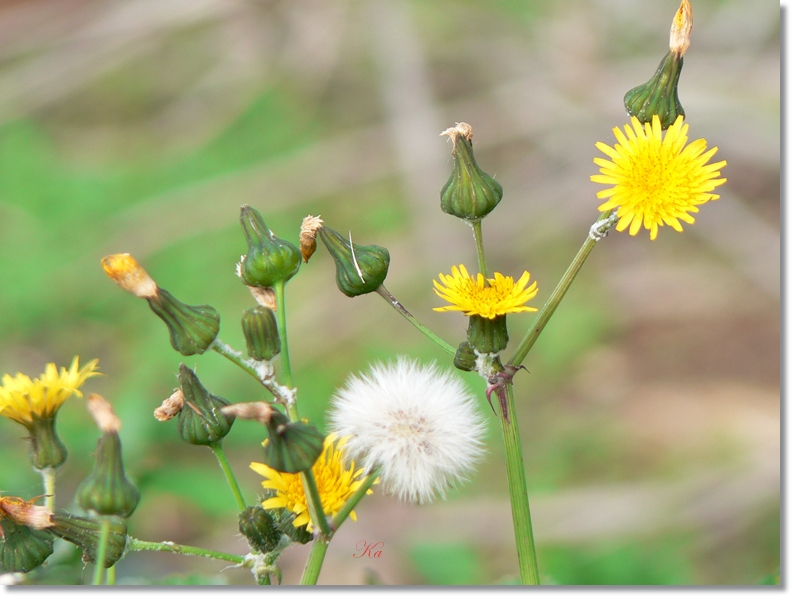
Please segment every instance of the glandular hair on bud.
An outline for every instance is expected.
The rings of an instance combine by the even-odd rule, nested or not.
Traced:
[[[157,284],[129,253],[122,253],[105,256],[102,260],[102,265],[107,275],[123,289],[140,298],[154,298],[158,292]]]
[[[315,216],[307,215],[302,222],[300,232],[300,250],[305,263],[307,263],[316,249],[316,235],[318,231],[323,225],[323,221],[320,216]]]

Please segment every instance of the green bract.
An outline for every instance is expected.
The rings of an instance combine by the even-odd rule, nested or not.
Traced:
[[[242,318],[242,326],[247,345],[248,355],[255,360],[270,360],[281,352],[281,343],[275,314],[270,308],[258,306],[246,310]]]
[[[244,283],[250,286],[272,287],[281,282],[286,282],[298,272],[302,261],[301,253],[296,246],[275,236],[267,226],[259,212],[250,206],[244,205],[241,210],[241,221],[248,245],[248,252],[240,264],[239,273]]]
[[[96,512],[101,515],[115,515],[127,518],[133,513],[140,499],[140,495],[137,489],[126,477],[121,456],[121,444],[117,432],[106,433],[97,441],[96,462],[93,472],[79,486],[77,490],[77,501],[84,510]]]
[[[0,520],[0,573],[7,573],[18,572],[25,573],[39,566],[52,554],[54,537],[48,530],[37,530],[16,523],[8,517],[2,516]]]
[[[217,336],[219,330],[220,316],[214,308],[208,305],[190,306],[183,303],[159,287],[157,295],[147,299],[150,307],[166,324],[169,330],[172,347],[183,355],[187,356],[204,353]]]
[[[275,411],[266,426],[269,434],[268,440],[264,444],[264,452],[263,463],[276,471],[290,473],[297,473],[310,469],[322,451],[324,438],[315,425],[299,421],[293,423],[282,413]]]
[[[683,64],[683,57],[673,52],[669,51],[662,60],[655,73],[647,82],[628,91],[624,98],[624,105],[629,114],[636,117],[643,124],[650,123],[654,115],[658,115],[663,131],[676,121],[678,115],[685,117],[685,112],[679,101],[677,87]]]
[[[184,407],[179,414],[178,423],[179,432],[183,440],[194,445],[211,445],[221,441],[228,433],[236,417],[222,414],[221,408],[230,404],[227,400],[213,395],[207,391],[193,371],[181,363],[178,376],[185,403]]]
[[[375,291],[384,281],[388,272],[390,257],[388,250],[383,247],[374,245],[360,245],[351,243],[334,230],[325,226],[320,229],[318,233],[334,260],[336,267],[336,279],[337,285],[341,292],[350,297],[357,296]]]

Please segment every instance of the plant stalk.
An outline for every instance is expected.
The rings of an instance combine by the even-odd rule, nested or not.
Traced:
[[[436,344],[447,353],[453,356],[456,354],[456,349],[447,343],[435,334],[413,316],[382,284],[375,291],[387,301],[387,302],[419,331]]]
[[[225,476],[229,486],[233,494],[240,512],[245,510],[246,506],[241,490],[222,446],[222,441],[208,445],[215,455]]]
[[[479,219],[469,223],[473,230],[477,251],[477,255],[479,271],[486,279],[488,275],[483,244],[481,220]]]
[[[101,527],[95,567],[93,578],[93,585],[101,585],[103,573],[105,569],[104,565],[110,529],[110,521],[104,517],[101,521]]]
[[[54,512],[55,504],[56,469],[49,467],[44,469],[40,470],[43,480],[45,496],[45,505],[49,510]]]
[[[182,545],[171,542],[155,542],[143,541],[132,537],[128,537],[127,548],[131,551],[164,551],[211,558],[236,564],[241,565],[245,564],[246,557],[222,552],[189,546]]]
[[[531,328],[522,339],[510,360],[508,364],[516,367],[521,365],[552,316],[590,253],[600,238],[596,238],[590,233],[551,295],[538,314]],[[602,223],[601,234],[605,234],[615,222],[615,218],[611,218],[612,210],[601,213],[595,224]]]
[[[290,388],[294,387],[291,368],[289,348],[286,324],[285,285],[284,281],[279,281],[274,288],[276,296],[277,306],[276,316],[281,343],[281,360],[282,378],[284,385]]]
[[[314,540],[310,554],[300,582],[301,585],[315,585],[317,581],[331,538],[319,534]]]

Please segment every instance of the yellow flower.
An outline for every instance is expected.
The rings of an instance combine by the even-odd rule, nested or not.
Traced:
[[[79,357],[74,357],[69,370],[62,367],[59,373],[54,363],[47,364],[45,371],[39,378],[32,380],[26,375],[18,373],[14,378],[7,374],[2,377],[3,384],[0,388],[0,415],[24,425],[30,425],[37,419],[43,419],[54,415],[65,401],[73,394],[81,397],[82,395],[78,388],[89,378],[100,374],[96,372],[98,360],[94,359],[79,370]]]
[[[688,125],[683,123],[683,117],[679,115],[663,136],[658,116],[653,116],[652,123],[642,126],[636,118],[632,118],[632,126],[625,124],[624,133],[617,127],[612,130],[618,142],[613,148],[599,141],[595,146],[612,160],[594,157],[594,162],[600,166],[600,174],[591,176],[592,182],[614,185],[597,193],[598,198],[608,200],[598,208],[605,211],[618,208],[619,221],[615,229],[623,232],[629,225],[631,235],[636,235],[642,225],[649,230],[651,240],[656,238],[659,226],[669,225],[680,233],[682,229],[679,219],[692,225],[694,218],[689,214],[699,212],[697,206],[720,197],[709,192],[725,183],[726,179],[718,177],[725,161],[707,164],[708,160],[717,152],[717,146],[705,152],[707,145],[706,139],[699,139],[686,146]]]
[[[337,434],[330,434],[325,438],[322,452],[312,468],[323,510],[330,517],[335,516],[343,507],[347,501],[361,485],[363,469],[355,469],[355,461],[349,461],[349,466],[345,468],[343,462],[344,447],[350,436],[336,440]],[[261,483],[264,488],[275,492],[275,496],[265,500],[261,505],[266,509],[276,509],[283,508],[297,514],[293,524],[296,528],[307,524],[307,531],[312,531],[313,527],[307,505],[307,501],[300,474],[281,473],[261,463],[254,462],[249,466],[267,479]],[[349,514],[353,521],[357,519],[354,511]],[[366,493],[371,494],[370,488]]]
[[[476,278],[470,276],[464,265],[453,266],[451,276],[439,274],[440,282],[434,280],[434,291],[442,299],[452,303],[452,306],[437,307],[434,311],[461,311],[468,316],[476,315],[489,319],[512,313],[537,311],[537,309],[522,304],[533,298],[538,292],[536,281],[526,288],[530,279],[530,273],[525,271],[516,284],[513,278],[496,272],[493,278],[485,280],[482,274],[478,273]]]

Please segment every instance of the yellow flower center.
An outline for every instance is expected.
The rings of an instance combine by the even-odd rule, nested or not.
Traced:
[[[476,315],[489,319],[512,313],[538,311],[534,307],[523,306],[525,302],[533,298],[539,290],[535,281],[529,287],[530,273],[525,271],[516,283],[512,277],[496,273],[493,278],[485,280],[484,276],[480,273],[474,278],[469,274],[464,265],[453,266],[451,276],[439,274],[440,282],[434,281],[434,291],[441,298],[449,302],[451,306],[437,307],[434,311],[460,311],[469,316]]]

